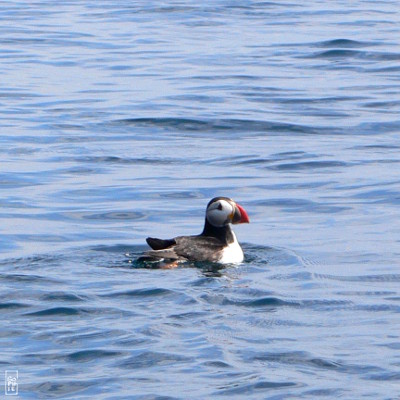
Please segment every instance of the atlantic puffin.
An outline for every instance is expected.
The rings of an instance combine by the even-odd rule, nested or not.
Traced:
[[[225,264],[233,264],[240,263],[244,260],[244,255],[241,247],[238,242],[235,234],[231,228],[231,224],[250,223],[247,212],[241,206],[231,199],[226,197],[215,197],[207,204],[205,219],[204,228],[201,234],[192,236],[179,236],[172,239],[160,239],[150,237],[146,238],[146,243],[153,249],[146,252],[140,259],[146,261],[162,261],[172,263],[173,266],[177,266],[177,263],[186,261],[201,262],[211,262]]]

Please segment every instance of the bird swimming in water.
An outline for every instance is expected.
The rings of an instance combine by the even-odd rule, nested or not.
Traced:
[[[211,262],[224,264],[239,263],[243,261],[244,257],[242,249],[237,240],[236,236],[231,227],[232,224],[250,223],[249,218],[247,213],[244,208],[231,199],[226,197],[215,197],[208,204],[206,209],[205,222],[202,233],[198,235],[188,236],[179,236],[172,239],[161,239],[149,237],[145,240],[152,249],[144,253],[140,260],[145,261],[160,261],[169,262],[170,265],[177,266],[178,262],[190,261]]]

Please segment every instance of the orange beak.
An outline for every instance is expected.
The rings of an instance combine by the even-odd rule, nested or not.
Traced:
[[[235,214],[232,222],[233,224],[248,223],[250,222],[247,212],[245,211],[243,207],[236,203],[236,209],[234,214]]]

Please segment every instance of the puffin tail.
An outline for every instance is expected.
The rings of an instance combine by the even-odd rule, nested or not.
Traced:
[[[147,244],[154,250],[161,250],[166,249],[176,244],[176,241],[173,239],[161,239],[148,237],[146,240]]]

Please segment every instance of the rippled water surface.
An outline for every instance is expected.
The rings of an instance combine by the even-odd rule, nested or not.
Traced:
[[[3,1],[0,10],[0,235],[0,373],[17,370],[20,398],[173,399],[239,398],[262,399],[397,399],[400,394],[400,239],[399,216],[400,194],[400,9],[397,1],[267,2],[250,1],[182,2],[80,1],[42,2]],[[185,265],[173,270],[143,268],[135,259],[146,249],[145,236],[169,237],[201,232],[207,201],[218,194],[232,197],[248,210],[252,224],[235,227],[246,256],[244,264],[224,267],[210,264]]]

